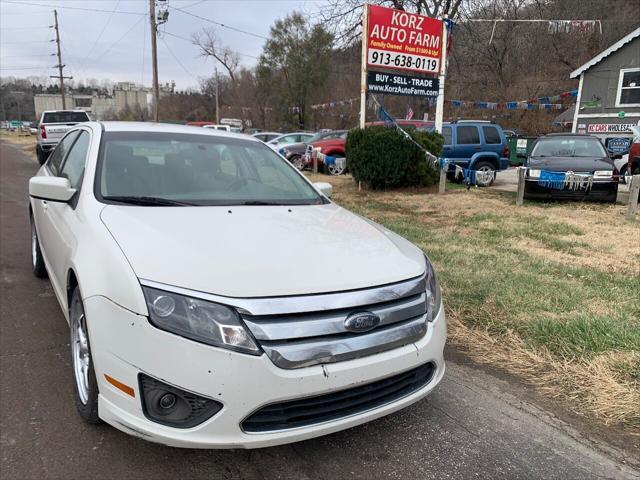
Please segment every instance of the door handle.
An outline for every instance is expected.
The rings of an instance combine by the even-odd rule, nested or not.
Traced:
[[[42,200],[42,207],[44,211],[48,210],[48,203],[44,200]]]

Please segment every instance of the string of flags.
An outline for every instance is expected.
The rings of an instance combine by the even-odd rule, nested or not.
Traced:
[[[360,100],[359,98],[353,98],[349,99],[329,102],[327,103],[311,105],[311,110],[323,110],[329,108],[333,108],[341,106],[345,106],[347,105],[352,106],[356,102]]]
[[[444,100],[456,108],[463,107],[469,107],[481,109],[506,109],[510,110],[521,109],[530,110],[541,109],[558,110],[563,108],[562,103],[553,103],[556,102],[577,97],[578,89],[567,91],[557,95],[549,96],[544,96],[528,100],[501,102],[471,101],[461,100]]]
[[[538,183],[541,187],[558,190],[562,190],[566,189],[574,191],[581,190],[590,190],[593,184],[593,176],[590,175],[578,174],[571,172],[557,172],[542,170],[541,169]]]

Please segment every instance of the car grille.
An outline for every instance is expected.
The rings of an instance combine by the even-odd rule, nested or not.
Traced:
[[[435,368],[434,363],[429,363],[400,374],[371,383],[322,395],[268,405],[258,410],[243,421],[241,427],[246,432],[259,432],[276,431],[312,425],[330,421],[361,413],[391,403],[418,391],[428,384],[432,378]]]
[[[427,310],[425,276],[407,281],[376,288],[350,292],[303,297],[289,297],[280,305],[277,313],[268,312],[270,306],[264,305],[268,313],[258,315],[241,312],[242,317],[247,327],[276,366],[287,369],[299,368],[321,363],[329,363],[362,357],[411,343],[423,337],[427,330],[426,314]],[[359,313],[372,313],[380,319],[379,323],[374,329],[361,333],[350,331],[344,323],[348,316]]]

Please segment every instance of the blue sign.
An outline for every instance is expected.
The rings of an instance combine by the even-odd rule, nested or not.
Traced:
[[[606,147],[611,153],[616,154],[626,154],[629,150],[631,143],[631,138],[627,137],[617,137],[615,138],[608,138],[606,141]]]

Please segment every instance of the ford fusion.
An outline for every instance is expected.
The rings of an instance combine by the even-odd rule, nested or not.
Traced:
[[[39,277],[48,276],[70,327],[70,349],[76,405],[80,416],[89,423],[104,421],[126,433],[171,446],[205,448],[261,447],[302,440],[355,426],[406,407],[428,395],[444,375],[443,349],[447,332],[440,291],[432,265],[422,251],[394,233],[331,202],[331,185],[311,183],[283,158],[261,142],[245,136],[190,127],[160,124],[89,122],[70,129],[29,184],[33,273]]]

